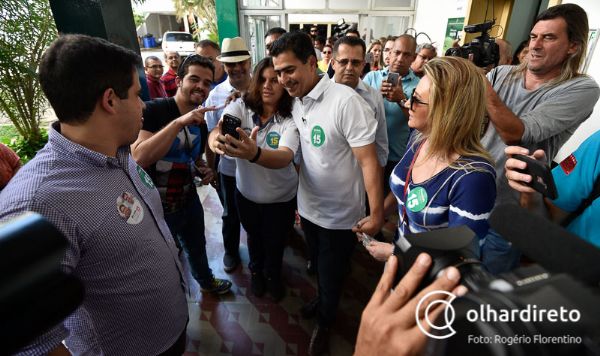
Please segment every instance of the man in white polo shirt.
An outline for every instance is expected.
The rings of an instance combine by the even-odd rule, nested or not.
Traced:
[[[272,44],[271,53],[279,81],[296,100],[292,114],[300,135],[302,156],[299,180],[298,199],[298,209],[313,261],[315,261],[318,279],[318,299],[303,309],[303,315],[318,314],[318,324],[313,331],[308,354],[315,355],[325,352],[328,345],[328,330],[334,321],[344,279],[348,269],[351,255],[357,240],[353,230],[373,235],[379,231],[383,222],[383,203],[380,168],[375,147],[376,122],[373,118],[373,112],[354,90],[346,86],[334,83],[326,76],[320,79],[316,72],[317,62],[311,40],[306,34],[300,32],[286,33]],[[371,219],[361,221],[365,213],[365,187],[367,192],[371,210]]]

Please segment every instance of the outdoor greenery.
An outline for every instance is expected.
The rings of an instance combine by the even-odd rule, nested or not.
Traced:
[[[35,153],[47,141],[47,135],[40,127],[40,122],[47,104],[39,83],[36,71],[43,52],[56,37],[57,33],[48,0],[3,0],[0,12],[0,114],[7,118],[11,121],[20,137],[14,137],[13,148],[23,154],[22,158],[26,160],[31,152]]]
[[[187,17],[191,29],[196,40],[200,40],[200,34],[205,30],[209,32],[209,39],[218,43],[218,33],[215,0],[172,0],[175,6],[176,16],[179,19],[183,19]],[[199,24],[196,21],[196,17],[202,20],[203,24]]]

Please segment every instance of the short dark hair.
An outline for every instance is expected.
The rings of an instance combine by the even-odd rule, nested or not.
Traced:
[[[202,40],[195,44],[195,47],[198,48],[203,48],[210,47],[220,52],[220,48],[218,44],[210,40],[206,39],[204,40]]]
[[[333,53],[334,57],[337,54],[339,46],[343,44],[347,45],[352,47],[361,46],[364,54],[366,51],[366,45],[364,41],[360,38],[351,36],[344,36],[340,38],[334,43],[333,49]]]
[[[144,64],[147,68],[149,61],[153,60],[154,61],[158,61],[162,63],[160,59],[156,56],[149,56],[144,60]]]
[[[324,45],[325,45],[326,41],[326,38],[323,36],[316,36],[314,40],[316,42],[318,41],[320,43]]]
[[[213,63],[206,57],[196,54],[186,57],[185,59],[179,66],[177,72],[177,76],[182,80],[188,73],[190,65],[198,65],[210,69],[213,74],[214,79],[214,74],[215,68]]]
[[[264,79],[262,77],[264,70],[268,68],[274,68],[272,57],[266,57],[259,61],[256,65],[247,91],[244,95],[244,102],[251,110],[260,116],[263,114],[264,110],[260,89],[264,83]],[[292,108],[294,99],[288,94],[287,90],[283,90],[283,93],[277,105],[277,112],[283,117],[291,117]]]
[[[275,57],[287,51],[292,51],[297,58],[303,63],[307,63],[310,56],[314,56],[316,58],[315,50],[309,35],[302,31],[294,31],[285,34],[272,43],[270,51],[271,56]]]
[[[270,28],[265,35],[265,38],[271,35],[275,34],[282,35],[288,32],[284,29],[280,27],[273,27],[275,28]]]
[[[353,33],[356,34],[359,38],[360,36],[360,34],[358,30],[356,29],[352,29],[352,28],[346,31],[346,37],[349,33]]]
[[[84,123],[90,117],[94,110],[97,102],[102,96],[106,89],[112,88],[117,96],[122,99],[128,99],[128,90],[133,86],[133,75],[136,65],[141,64],[141,58],[135,52],[102,39],[85,35],[62,35],[52,43],[42,56],[39,68],[39,78],[42,89],[61,123]]]

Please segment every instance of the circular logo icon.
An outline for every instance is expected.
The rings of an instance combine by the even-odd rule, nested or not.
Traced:
[[[422,297],[416,307],[415,316],[417,325],[424,334],[432,338],[439,339],[446,339],[457,333],[451,326],[455,318],[455,311],[451,303],[457,297],[452,293],[441,290],[435,290],[428,293]],[[429,315],[431,309],[436,307],[439,304],[444,305],[444,325],[440,326],[434,324],[434,321],[430,320]],[[419,316],[419,311],[422,310],[422,304],[426,302],[428,298],[437,294],[441,294],[443,299],[439,299],[430,301],[426,304],[423,321]],[[421,324],[424,320],[429,328],[440,331],[439,335],[435,335],[427,331],[426,327]],[[449,296],[449,300],[445,298]]]
[[[312,128],[311,135],[311,142],[315,147],[319,147],[323,145],[325,141],[325,133],[323,129],[318,125],[317,125]]]
[[[142,206],[138,199],[131,193],[127,192],[123,192],[120,196],[117,197],[117,209],[118,213],[122,218],[126,220],[128,224],[139,224],[143,219],[144,215],[144,211]]]
[[[426,190],[422,187],[417,187],[411,190],[408,195],[406,200],[406,205],[408,209],[412,212],[418,212],[424,209],[427,203],[428,199]]]
[[[150,176],[146,173],[142,167],[138,166],[136,168],[140,178],[143,184],[147,186],[148,188],[153,189],[155,188],[155,186]]]
[[[279,145],[280,135],[276,132],[272,132],[274,131],[270,132],[266,135],[266,142],[269,147],[273,149],[277,149]]]

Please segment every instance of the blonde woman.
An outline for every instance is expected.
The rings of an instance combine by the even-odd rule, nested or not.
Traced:
[[[381,42],[377,40],[374,41],[370,43],[367,53],[370,53],[372,56],[372,60],[370,63],[371,67],[369,68],[372,70],[380,70],[384,68],[383,57],[383,46]]]
[[[405,155],[395,168],[390,178],[391,191],[386,198],[384,207],[387,215],[397,208],[400,216],[397,239],[394,244],[373,241],[366,246],[374,258],[384,261],[408,243],[404,237],[407,232],[417,233],[454,226],[467,225],[482,239],[489,229],[487,220],[494,205],[496,195],[495,172],[491,159],[480,143],[480,135],[485,109],[485,79],[472,62],[456,57],[443,57],[433,59],[423,66],[425,74],[404,106],[409,110],[408,126],[414,129]],[[479,241],[474,241],[471,248],[475,256],[479,256]]]
[[[326,73],[328,69],[332,57],[332,53],[333,51],[332,46],[331,46],[327,44],[323,47],[322,54],[322,60],[318,61],[317,63],[318,67],[322,72]]]

